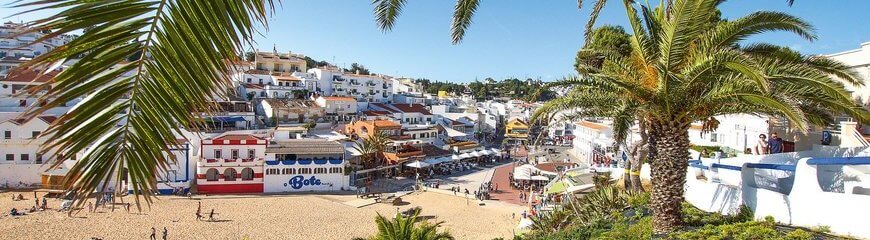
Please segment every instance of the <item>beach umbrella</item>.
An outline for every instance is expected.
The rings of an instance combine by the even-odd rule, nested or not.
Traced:
[[[430,166],[431,164],[419,161],[416,161],[406,164],[406,166],[414,168],[421,168]]]
[[[480,157],[481,155],[480,153],[475,151],[476,152],[471,152],[469,155],[472,157]]]
[[[451,161],[452,160],[456,161],[462,159],[460,155],[452,155],[451,157]]]
[[[493,154],[493,152],[489,150],[483,150],[479,152],[483,155],[489,155]]]
[[[473,157],[471,155],[467,153],[462,153],[464,154],[460,154],[459,157],[461,159],[469,158]]]
[[[549,178],[545,176],[538,175],[536,176],[531,176],[531,180],[538,181],[547,181],[551,180]]]

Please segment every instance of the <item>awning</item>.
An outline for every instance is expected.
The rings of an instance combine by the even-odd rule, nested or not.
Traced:
[[[473,157],[471,155],[467,153],[464,153],[457,156],[461,159],[469,158]]]
[[[406,166],[414,168],[421,168],[430,166],[431,164],[424,162],[418,161],[414,161],[407,164],[406,165]]]
[[[564,193],[567,188],[568,188],[568,184],[566,182],[562,181],[558,181],[548,188],[546,192],[548,194],[559,194]]]
[[[243,117],[237,116],[217,116],[213,117],[209,117],[207,120],[214,122],[218,122],[229,123],[233,122],[246,121]]]
[[[442,124],[443,129],[445,130],[449,138],[450,137],[465,137],[468,135],[464,133],[447,126],[445,126]]]
[[[495,154],[492,151],[488,150],[481,150],[483,151],[479,151],[481,155],[488,155]]]
[[[473,157],[478,157],[483,156],[478,152],[477,151],[469,153],[470,156]]]
[[[449,157],[441,157],[439,158],[434,158],[423,160],[423,162],[434,165],[435,164],[437,164],[453,160]]]

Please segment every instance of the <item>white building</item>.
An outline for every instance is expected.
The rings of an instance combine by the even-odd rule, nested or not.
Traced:
[[[315,101],[299,99],[263,99],[257,107],[257,112],[261,115],[265,117],[264,121],[272,125],[286,123],[296,123],[300,124],[318,120],[322,117],[326,115],[325,109],[317,105]]]
[[[42,134],[56,118],[53,116],[41,116],[29,121],[25,121],[21,119],[6,119],[0,123],[0,155],[0,186],[13,188],[20,187],[30,187],[41,184],[40,173],[47,169],[43,163],[47,162],[55,157],[53,151],[43,156],[38,153],[41,144],[45,142],[45,138]]]
[[[264,192],[270,193],[316,191],[333,191],[350,189],[349,176],[346,172],[345,149],[338,142],[321,139],[288,139],[290,140],[272,141],[266,149],[266,159],[264,182]]]
[[[870,42],[865,42],[861,44],[860,48],[843,52],[831,54],[826,56],[834,60],[840,61],[851,68],[863,81],[864,85],[859,87],[851,86],[851,84],[846,84],[847,89],[850,90],[855,98],[860,98],[865,106],[870,106]]]
[[[315,101],[317,105],[324,109],[327,119],[334,121],[344,122],[352,120],[356,115],[358,111],[358,107],[356,99],[349,97],[325,96],[318,96]]]
[[[13,72],[1,78],[0,79],[0,112],[23,112],[30,107],[40,104],[37,100],[38,96],[46,92],[46,89],[37,89],[43,84],[57,75],[61,71],[53,71],[45,73],[29,70]],[[64,113],[82,99],[75,99],[68,102],[60,104],[57,108],[50,109],[44,113],[54,115],[59,115]],[[40,90],[34,92],[35,96],[27,94],[33,90]]]
[[[613,134],[612,129],[609,123],[601,122],[595,122],[583,120],[576,123],[576,127],[574,131],[573,146],[572,152],[573,151],[584,161],[588,163],[600,163],[608,157],[613,157]]]
[[[325,96],[346,96],[355,98],[359,102],[374,102],[391,103],[393,100],[393,82],[388,76],[380,75],[365,75],[349,73],[345,73],[334,67],[325,67],[321,68],[311,68],[308,73],[313,73],[316,80],[306,81],[306,89],[312,89],[316,92]]]
[[[16,57],[27,57],[31,58],[48,52],[71,41],[74,37],[67,35],[62,35],[50,38],[40,42],[35,42],[47,34],[47,33],[39,31],[31,32],[25,34],[21,34],[30,30],[24,24],[9,22],[5,22],[0,28],[0,58],[9,56]]]

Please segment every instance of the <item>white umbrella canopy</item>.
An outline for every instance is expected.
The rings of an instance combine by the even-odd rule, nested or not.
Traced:
[[[489,155],[493,154],[493,152],[489,150],[481,150],[483,151],[478,151],[483,155]]]
[[[430,166],[431,164],[424,162],[419,161],[416,161],[406,164],[406,166],[414,168],[421,168]]]
[[[501,150],[500,150],[496,148],[493,148],[489,150],[492,151],[496,156],[500,156],[502,155]]]
[[[472,152],[468,154],[472,157],[479,157],[482,155],[478,152]]]
[[[471,155],[467,153],[462,153],[464,154],[460,154],[459,157],[461,159],[469,158],[473,157]]]
[[[462,159],[461,155],[452,155],[451,158],[451,160],[458,160]]]
[[[535,176],[531,176],[531,180],[540,181],[549,181],[550,179],[545,176],[542,176],[539,175]]]

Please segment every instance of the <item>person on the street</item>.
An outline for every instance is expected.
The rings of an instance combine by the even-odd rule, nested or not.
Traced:
[[[769,152],[769,145],[767,141],[766,136],[765,134],[759,134],[759,139],[756,146],[754,150],[754,154],[758,155],[762,155],[770,153]]]
[[[774,133],[772,133],[768,142],[771,154],[782,153],[783,149],[783,141],[778,135],[775,131]]]
[[[214,221],[214,209],[211,209],[209,216],[209,221]]]
[[[152,226],[151,231],[150,238],[148,239],[155,240],[156,240],[156,229],[153,227]]]
[[[167,240],[168,236],[168,231],[166,227],[163,228],[162,238],[163,240]]]

